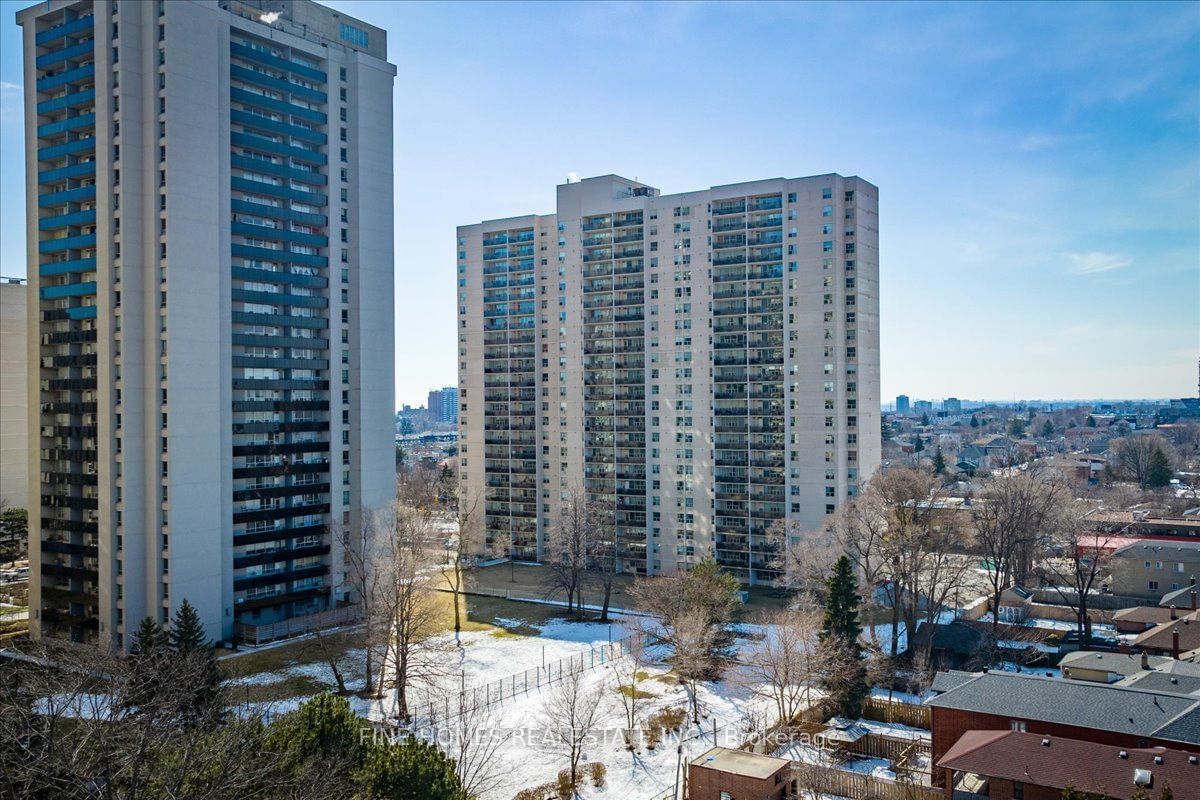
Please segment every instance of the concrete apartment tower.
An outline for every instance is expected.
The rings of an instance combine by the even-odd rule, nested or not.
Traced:
[[[879,465],[878,189],[861,179],[836,175],[754,181],[668,196],[649,186],[610,174],[558,186],[556,214],[499,219],[458,228],[460,450],[463,503],[478,503],[487,551],[523,559],[542,559],[547,538],[569,497],[584,495],[613,513],[622,571],[651,575],[682,569],[710,555],[748,584],[774,580],[766,533],[780,519],[818,527]]]
[[[307,0],[184,0],[133,2],[49,0],[17,13],[24,41],[30,350],[30,496],[30,533],[32,630],[45,636],[126,646],[142,617],[168,620],[185,598],[198,609],[210,637],[227,639],[244,628],[320,613],[351,601],[342,550],[366,508],[385,505],[394,495],[392,85],[384,31]]]
[[[27,285],[25,279],[0,277],[0,500],[9,507],[27,508],[30,495],[28,475],[29,450],[28,361]]]

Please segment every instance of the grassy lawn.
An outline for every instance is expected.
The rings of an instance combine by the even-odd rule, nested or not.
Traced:
[[[232,679],[267,673],[281,673],[277,682],[230,686],[233,701],[265,702],[308,696],[335,689],[335,684],[307,675],[285,674],[289,668],[324,663],[326,649],[337,652],[348,686],[361,686],[363,660],[351,657],[351,651],[360,646],[355,632],[344,631],[326,635],[320,647],[315,638],[310,637],[256,650],[225,651],[220,661],[222,671],[227,678]],[[498,598],[462,595],[458,598],[462,609],[462,630],[469,632],[488,632],[497,637],[537,636],[541,624],[563,616],[563,609]],[[436,635],[451,632],[454,624],[453,595],[446,592],[434,592],[432,597],[437,609]]]

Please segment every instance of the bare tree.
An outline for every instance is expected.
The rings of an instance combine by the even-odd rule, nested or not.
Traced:
[[[569,614],[578,606],[579,613],[583,613],[583,578],[589,562],[589,540],[593,531],[593,524],[589,517],[591,511],[590,504],[582,491],[572,491],[564,504],[557,524],[550,530],[547,543],[547,562],[551,593],[562,591],[566,598]]]
[[[1045,540],[1047,525],[1066,494],[1064,484],[1032,468],[1018,471],[1013,470],[990,477],[984,484],[980,499],[973,504],[972,513],[976,546],[984,557],[986,574],[991,596],[992,622],[991,639],[997,640],[998,614],[1002,592],[1015,582],[1023,581],[1033,554]]]
[[[626,714],[626,728],[630,736],[636,727],[641,698],[639,686],[644,670],[649,661],[649,656],[645,643],[645,635],[635,634],[628,641],[626,652],[619,658],[612,662],[612,668],[617,684],[616,689],[621,699]]]
[[[1144,490],[1151,485],[1151,474],[1155,459],[1165,455],[1168,461],[1173,461],[1171,444],[1160,434],[1135,434],[1116,440],[1112,448],[1115,458],[1114,467],[1118,474],[1137,483],[1140,488]]]
[[[458,684],[449,703],[449,718],[431,721],[438,743],[455,761],[455,770],[463,788],[471,798],[490,794],[498,785],[502,777],[499,765],[501,749],[512,733],[500,731],[501,706],[496,704],[480,704],[473,702],[471,693],[465,691],[465,678],[460,674]]]
[[[389,505],[384,507],[364,510],[361,530],[354,532],[346,528],[341,530],[347,565],[347,572],[353,599],[359,606],[362,625],[354,633],[354,637],[361,645],[364,653],[365,695],[377,698],[382,697],[383,685],[376,683],[375,673],[376,665],[382,663],[389,640],[394,608],[387,600],[385,589],[389,546],[395,526],[395,506]]]
[[[812,689],[819,683],[822,673],[818,635],[822,626],[821,612],[815,609],[785,610],[761,616],[756,621],[768,631],[763,641],[743,657],[742,677],[754,693],[771,701],[775,707],[776,719],[783,724],[790,722],[812,703]]]
[[[699,721],[699,708],[696,687],[701,680],[713,679],[719,675],[723,659],[722,651],[730,638],[726,629],[737,603],[738,581],[707,558],[688,571],[643,580],[634,585],[634,594],[641,607],[657,617],[660,625],[647,631],[650,635],[673,649],[670,661],[681,681],[690,692],[694,718]]]
[[[675,617],[672,626],[672,633],[674,649],[671,662],[673,667],[688,695],[694,724],[700,724],[700,708],[698,688],[700,682],[715,677],[717,672],[717,651],[720,638],[720,630],[712,624],[702,608],[688,608]]]
[[[801,525],[796,520],[775,520],[767,529],[767,544],[773,554],[768,567],[779,574],[777,584],[802,594],[811,593],[824,584],[824,577],[832,563],[841,553],[843,549],[836,531],[836,520],[832,525],[813,529]]]
[[[456,642],[458,641],[462,626],[460,595],[464,585],[464,563],[467,556],[482,549],[483,545],[483,528],[481,515],[477,514],[479,502],[479,495],[475,494],[467,497],[459,497],[454,507],[458,531],[456,537],[448,541],[448,569],[442,573],[452,593],[454,610],[454,629]]]
[[[345,676],[342,669],[340,659],[344,652],[341,640],[335,633],[323,632],[319,627],[313,630],[312,637],[305,642],[304,650],[314,653],[328,666],[335,679],[339,695],[345,695],[347,691]]]
[[[183,712],[209,668],[205,654],[164,651],[161,658],[139,659],[101,648],[78,649],[26,643],[21,654],[6,660],[0,676],[0,792],[3,797],[46,797],[97,800],[136,800],[141,797],[197,797],[214,798],[255,796],[264,784],[283,778],[270,759],[258,757],[265,745],[265,731],[257,710],[246,706],[224,715],[221,724],[198,724]],[[290,786],[277,784],[273,788],[283,797]]]
[[[437,569],[437,548],[428,513],[410,508],[396,508],[394,530],[383,550],[385,560],[378,567],[384,571],[376,606],[387,613],[390,621],[388,640],[385,644],[380,667],[380,684],[390,674],[396,691],[397,717],[407,722],[411,719],[407,695],[415,682],[431,682],[446,671],[443,648],[433,634],[438,631],[439,617],[431,580]]]
[[[587,506],[588,526],[586,544],[588,559],[588,565],[598,584],[602,597],[600,622],[608,622],[611,599],[616,578],[620,571],[620,549],[615,522],[610,509],[594,503]]]
[[[1076,501],[1069,504],[1057,514],[1050,544],[1050,553],[1039,563],[1041,577],[1058,595],[1062,602],[1074,611],[1083,649],[1089,649],[1093,627],[1089,611],[1091,594],[1111,573],[1113,542],[1121,537],[1118,533],[1099,533],[1087,518],[1098,509],[1084,501]]]
[[[581,670],[568,673],[549,689],[543,710],[543,721],[553,738],[566,750],[573,787],[579,774],[579,765],[585,746],[597,724],[603,689],[603,683],[588,688],[585,672]]]

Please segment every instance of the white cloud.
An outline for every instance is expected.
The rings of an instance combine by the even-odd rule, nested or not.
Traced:
[[[1090,251],[1079,253],[1067,253],[1070,264],[1070,272],[1077,275],[1086,275],[1112,271],[1126,267],[1132,264],[1132,259],[1121,254],[1098,251]]]

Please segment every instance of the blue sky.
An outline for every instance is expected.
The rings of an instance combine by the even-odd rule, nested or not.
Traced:
[[[488,218],[553,210],[554,188],[571,171],[583,176],[616,172],[673,192],[750,179],[838,172],[865,177],[881,188],[882,397],[1047,398],[1194,396],[1200,330],[1200,3],[917,4],[409,3],[332,1],[328,4],[387,29],[396,82],[397,402],[421,404],[428,388],[455,382],[454,226]],[[12,13],[29,2],[4,1],[0,46],[0,273],[24,275],[19,40]]]

